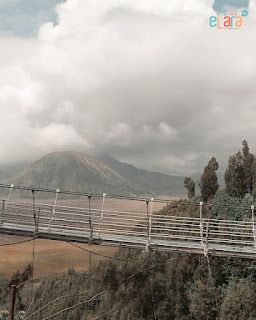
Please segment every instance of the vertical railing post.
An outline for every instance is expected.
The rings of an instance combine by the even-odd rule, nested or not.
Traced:
[[[7,209],[7,207],[9,200],[10,197],[14,186],[14,185],[13,183],[10,187],[10,191],[8,195],[6,200],[3,200],[3,204],[1,212],[0,228],[1,227],[3,227],[4,213]]]
[[[255,223],[254,210],[254,206],[252,205],[251,207],[252,221],[253,234],[254,242],[254,247],[256,247],[256,236]]]
[[[100,214],[100,219],[98,228],[97,235],[99,235],[101,226],[102,224],[104,209],[105,195],[107,194],[103,193],[102,202],[102,204]]]
[[[206,225],[206,237],[204,247],[204,255],[207,256],[209,254],[208,245],[209,229],[209,220]]]
[[[35,237],[37,230],[36,232],[37,226],[36,215],[35,200],[35,193],[34,189],[31,190],[32,194],[32,197],[33,211],[34,224],[35,228],[34,235]]]
[[[40,212],[41,208],[39,206],[38,211],[37,219],[36,230],[37,234],[39,231],[39,224]]]
[[[91,213],[91,195],[88,195],[89,205],[89,223],[90,233],[89,240],[89,244],[92,244],[93,240],[93,225]]]
[[[200,231],[201,243],[203,243],[203,216],[202,218],[203,212],[203,203],[201,200],[200,205]]]
[[[13,190],[14,184],[11,184],[11,186],[9,194],[8,194],[5,206],[5,211],[7,208],[8,204],[11,194]]]
[[[150,212],[148,209],[149,200],[146,200],[147,206],[147,240],[146,251],[150,250],[151,240],[151,234],[152,220],[153,204],[154,198],[151,198],[150,203]]]
[[[50,233],[51,231],[51,226],[55,212],[57,200],[59,191],[59,189],[56,189],[56,193],[54,205],[52,210],[49,223],[48,230]]]
[[[149,247],[148,249],[149,237],[149,201],[147,198],[146,202],[146,206],[147,214],[146,212],[147,218],[147,223],[146,221],[147,225],[146,236],[147,237],[146,241],[146,245],[145,250],[148,251]]]
[[[1,212],[1,216],[0,227],[3,227],[4,216],[4,212],[6,209],[6,200],[3,200],[2,208]]]

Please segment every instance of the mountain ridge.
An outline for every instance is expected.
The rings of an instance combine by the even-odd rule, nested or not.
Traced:
[[[186,194],[183,184],[184,177],[180,176],[171,176],[163,173],[155,172],[143,169],[139,169],[132,165],[117,160],[107,155],[94,157],[82,152],[68,151],[61,151],[49,153],[45,155],[20,172],[20,173],[4,182],[10,184],[46,189],[56,189],[80,192],[95,193],[106,193],[114,195],[159,196],[181,196]],[[24,196],[24,192],[20,194]]]
[[[180,196],[185,194],[184,181],[184,176],[173,176],[158,172],[146,170],[147,169],[140,169],[130,164],[125,163],[118,160],[107,155],[102,155],[97,157],[100,161],[104,163],[114,170],[134,183],[140,185],[146,189],[150,190],[156,194],[159,195]]]
[[[7,183],[41,188],[54,189],[58,189],[81,192],[102,193],[119,193],[133,195],[140,195],[144,193],[144,190],[140,186],[134,185],[129,181],[103,163],[84,153],[69,151],[63,151],[61,152],[55,152],[47,154],[38,160],[14,177],[5,182]]]

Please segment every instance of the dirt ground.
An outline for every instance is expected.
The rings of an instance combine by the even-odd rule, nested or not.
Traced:
[[[23,244],[19,244],[8,246],[1,246],[1,244],[11,243],[24,240],[27,238],[0,234],[0,274],[6,278],[8,278],[18,270],[22,271],[32,260],[34,245],[34,277],[38,277],[46,274],[66,271],[70,268],[77,270],[87,269],[89,266],[89,253],[79,249],[65,242],[51,240],[37,239],[33,242],[28,242]],[[104,209],[110,208],[113,210],[119,210],[135,212],[146,212],[146,206],[145,202],[106,199]],[[113,247],[79,244],[82,246],[96,252],[104,255],[113,256],[117,249]],[[83,200],[59,200],[57,204],[64,205],[82,207],[88,207],[87,199]],[[102,257],[96,255],[91,255],[93,266],[94,268]],[[102,200],[98,200],[92,201],[92,207],[101,208]],[[165,205],[161,203],[153,203],[153,210],[155,211],[160,209]],[[54,200],[42,200],[43,203],[54,203]]]
[[[32,260],[33,254],[33,245],[34,247],[34,276],[38,277],[45,274],[62,272],[72,268],[79,270],[87,269],[89,266],[89,253],[75,247],[65,242],[51,240],[37,239],[33,242],[28,242],[26,243],[0,247],[0,273],[3,277],[8,278],[18,270],[22,271]],[[111,247],[80,244],[78,245],[90,250],[104,255],[113,256],[117,248]],[[3,244],[16,242],[25,240],[29,238],[6,235],[0,235],[0,245]],[[92,255],[92,261],[94,268],[102,257],[96,255]]]

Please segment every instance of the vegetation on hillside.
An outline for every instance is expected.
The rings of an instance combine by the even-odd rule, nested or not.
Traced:
[[[256,261],[252,260],[233,258],[210,257],[210,271],[206,257],[198,255],[152,251],[148,252],[143,250],[120,248],[115,256],[116,260],[103,260],[91,274],[87,272],[81,273],[70,270],[68,278],[53,278],[43,281],[35,293],[33,306],[29,313],[33,313],[57,298],[67,296],[49,305],[41,311],[34,314],[32,319],[39,320],[56,313],[65,308],[77,305],[76,307],[59,314],[55,319],[60,320],[72,320],[77,319],[86,320],[93,319],[109,311],[102,319],[115,320],[149,320],[153,319],[170,320],[183,319],[187,320],[236,319],[255,319],[256,309],[255,299],[256,277]],[[184,205],[177,203],[163,207],[161,214],[181,215],[185,212]],[[225,202],[228,196],[218,192],[214,199],[220,204]],[[199,207],[189,206],[190,215],[196,215]],[[105,292],[90,302],[86,302],[100,292]],[[242,210],[234,212],[234,218],[243,214]],[[213,211],[214,215],[219,216],[219,211]],[[226,213],[232,215],[231,211]]]
[[[26,282],[32,279],[33,273],[33,266],[30,262],[24,269],[22,273],[18,270],[11,278],[9,282],[5,279],[1,279],[0,277],[0,320],[7,320],[9,319],[8,308],[9,296],[9,292],[11,285],[13,285],[17,286]],[[15,304],[17,312],[16,313],[14,320],[21,320],[24,318],[19,313],[25,309],[24,298],[23,300],[24,294],[27,295],[27,287],[25,291],[17,290],[16,299],[16,304]]]
[[[171,253],[154,251],[147,252],[143,250],[120,248],[114,257],[118,260],[103,260],[91,274],[88,272],[80,273],[70,270],[68,278],[59,278],[44,280],[36,291],[33,305],[30,314],[49,304],[47,307],[32,315],[35,320],[43,319],[64,309],[76,306],[57,315],[54,319],[61,320],[72,320],[77,319],[88,320],[104,314],[101,318],[107,320],[181,320],[216,320],[240,320],[255,319],[256,313],[255,295],[256,283],[256,261],[247,259],[210,257],[210,266],[204,256],[178,253]],[[242,206],[250,206],[254,201],[253,197],[241,198],[232,197],[224,191],[218,191],[212,199],[212,203],[219,205],[206,209],[204,214],[219,218],[232,219],[236,220],[246,218],[247,211]],[[162,215],[175,215],[198,216],[198,205],[184,205],[184,201],[179,201],[166,206],[158,213]],[[188,200],[188,203],[199,200],[198,196]],[[225,204],[230,204],[224,211],[219,208]],[[50,303],[59,297],[64,297],[57,302]],[[101,293],[96,299],[92,298]]]

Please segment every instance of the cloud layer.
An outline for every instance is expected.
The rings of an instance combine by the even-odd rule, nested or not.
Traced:
[[[0,80],[1,135],[0,162],[35,159],[47,152],[67,149],[80,150],[90,153],[106,153],[141,167],[172,173],[191,173],[203,167],[213,154],[221,163],[227,162],[227,157],[238,149],[243,139],[248,139],[252,151],[256,152],[255,130],[256,102],[256,47],[254,39],[256,28],[255,0],[251,1],[250,11],[241,30],[228,31],[211,29],[208,22],[209,16],[214,15],[212,0],[70,0],[55,7],[59,20],[56,26],[51,23],[43,24],[36,38],[26,39],[8,36],[1,36],[0,63],[1,67]]]

